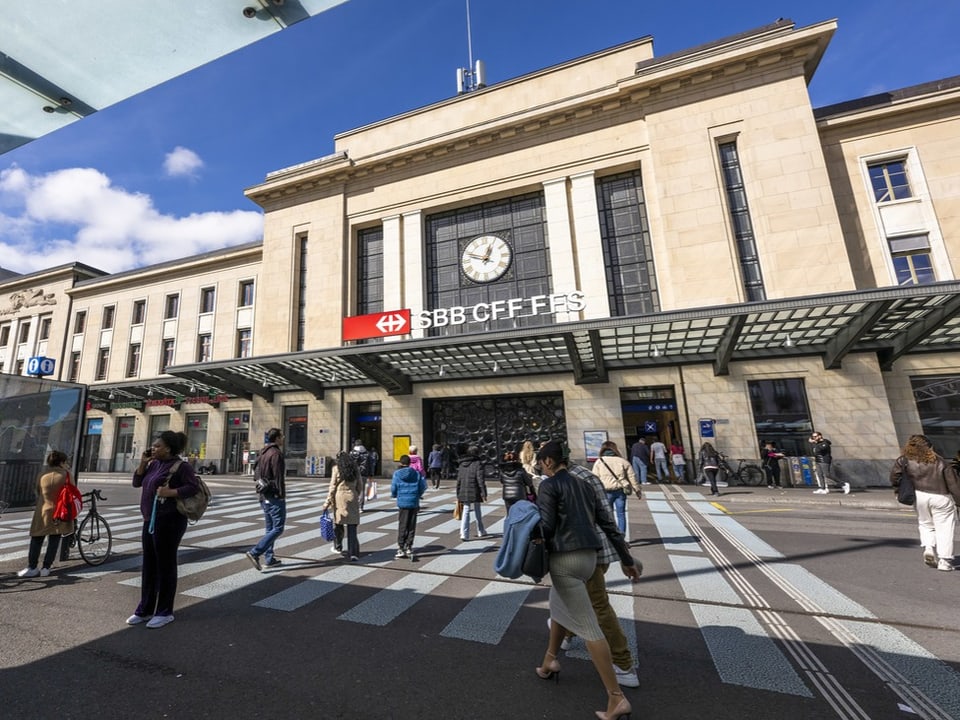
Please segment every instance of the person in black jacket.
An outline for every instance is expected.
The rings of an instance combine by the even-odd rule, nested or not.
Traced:
[[[535,670],[538,676],[546,680],[559,674],[560,666],[556,658],[567,630],[572,631],[584,640],[592,661],[608,693],[607,709],[596,713],[601,720],[620,718],[631,713],[631,706],[619,686],[608,643],[599,625],[586,585],[596,569],[598,549],[602,546],[595,527],[600,529],[610,541],[620,560],[623,574],[633,580],[641,575],[608,505],[591,487],[572,476],[567,470],[563,445],[556,441],[550,441],[540,448],[536,456],[546,477],[540,484],[538,500],[543,536],[550,552],[550,635],[543,661]]]
[[[848,482],[841,483],[832,477],[831,471],[832,459],[831,441],[827,439],[819,432],[813,432],[809,439],[815,461],[815,474],[818,484],[818,489],[813,491],[816,494],[829,494],[829,489],[827,485],[828,480],[834,484],[834,488],[841,490],[848,495],[850,491],[850,486]]]
[[[263,566],[272,567],[282,564],[280,560],[274,556],[274,545],[276,540],[284,531],[286,512],[285,485],[285,461],[281,447],[284,437],[281,430],[277,428],[271,428],[267,434],[267,442],[258,456],[256,474],[260,481],[257,488],[260,498],[260,505],[264,515],[265,533],[259,542],[250,550],[246,552],[246,556],[257,570],[262,570]],[[260,564],[262,556],[265,563]]]
[[[460,539],[464,541],[469,540],[469,532],[471,512],[475,513],[478,537],[482,538],[487,536],[483,523],[481,504],[487,500],[487,491],[484,474],[484,464],[480,457],[479,447],[471,446],[467,448],[466,455],[460,461],[457,477],[457,498],[462,504]]]
[[[514,503],[522,499],[527,499],[527,496],[535,497],[535,490],[532,479],[522,466],[514,452],[508,450],[503,456],[499,469],[499,476],[502,487],[502,496],[507,513]]]

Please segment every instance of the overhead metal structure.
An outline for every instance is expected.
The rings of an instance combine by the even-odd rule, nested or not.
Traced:
[[[885,370],[906,353],[960,351],[960,280],[919,286],[886,288],[561,324],[539,328],[445,336],[394,342],[378,342],[318,350],[170,367],[170,377],[160,381],[91,386],[90,394],[102,400],[111,392],[144,398],[148,390],[164,383],[172,392],[195,386],[244,397],[260,396],[270,400],[275,392],[305,389],[321,399],[329,389],[379,386],[392,395],[409,394],[415,384],[567,373],[579,384],[608,382],[610,370],[709,363],[717,376],[727,374],[730,362],[818,355],[826,369],[837,369],[849,353],[874,353]]]
[[[338,0],[153,0],[144,3],[127,0],[44,0],[40,2],[4,3],[0,28],[0,154],[10,150],[250,44],[346,1]]]

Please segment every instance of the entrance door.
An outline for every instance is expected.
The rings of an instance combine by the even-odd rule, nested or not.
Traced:
[[[378,401],[369,403],[352,403],[349,407],[349,449],[353,447],[354,440],[358,439],[370,453],[376,452],[376,462],[372,470],[373,476],[379,476],[381,471],[383,458],[383,449],[381,433],[382,418],[381,411],[381,405]],[[419,454],[424,455],[423,449],[418,447]],[[414,439],[413,445],[423,444]]]
[[[131,417],[117,417],[116,439],[114,449],[113,472],[132,472],[134,466],[133,449],[135,418]]]
[[[98,472],[98,461],[101,442],[101,435],[98,434],[94,435],[89,434],[84,436],[83,443],[82,456],[80,466],[80,470],[88,472]]]
[[[685,478],[677,478],[670,457],[669,448],[674,443],[684,447],[688,464],[696,448],[684,446],[681,424],[677,412],[677,406],[673,387],[648,387],[650,388],[621,389],[621,410],[627,447],[621,449],[622,454],[627,457],[632,446],[640,437],[644,437],[648,446],[658,440],[666,446],[667,452],[668,479],[673,478],[681,481]],[[651,467],[652,478],[656,477],[655,469]]]
[[[226,465],[224,471],[228,473],[240,473],[243,469],[243,452],[249,440],[249,412],[245,411],[227,413]]]

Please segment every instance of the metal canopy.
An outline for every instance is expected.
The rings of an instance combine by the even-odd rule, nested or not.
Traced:
[[[417,383],[569,373],[577,384],[608,382],[609,370],[710,363],[716,375],[725,375],[731,362],[801,356],[820,356],[826,369],[840,368],[843,358],[851,352],[874,352],[885,370],[906,353],[960,351],[960,281],[928,285],[860,291],[555,325],[541,328],[458,335],[394,342],[381,342],[294,353],[170,367],[171,379],[90,388],[100,397],[111,390],[143,396],[147,388],[165,383],[199,383],[214,389],[248,397],[254,394],[270,399],[275,392],[304,389],[321,399],[327,389],[380,385],[390,394],[410,394]]]
[[[41,2],[4,3],[0,28],[0,154],[198,67],[346,1],[342,0],[157,0],[148,3],[125,0],[45,0]]]

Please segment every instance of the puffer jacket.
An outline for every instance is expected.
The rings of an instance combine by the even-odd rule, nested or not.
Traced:
[[[476,456],[467,456],[460,460],[457,478],[457,499],[463,503],[472,503],[485,501],[487,497],[487,490],[484,475],[484,463]]]
[[[412,509],[419,508],[419,502],[426,489],[426,481],[422,474],[408,466],[400,468],[393,473],[391,484],[391,496],[397,499],[397,507],[403,509]]]
[[[542,529],[550,551],[557,553],[586,549],[597,550],[602,546],[594,525],[608,537],[623,565],[635,565],[624,537],[617,527],[612,514],[600,505],[602,500],[589,485],[576,479],[565,469],[560,469],[553,475],[543,480],[540,485],[537,503],[540,511]]]
[[[890,474],[890,482],[895,489],[899,487],[902,476],[906,474],[912,480],[915,490],[937,495],[952,496],[956,504],[960,504],[960,479],[955,469],[941,457],[937,456],[936,463],[920,463],[902,456],[896,460]]]
[[[519,462],[504,462],[499,467],[499,476],[502,486],[502,497],[504,501],[526,499],[526,494],[535,492],[532,480]]]

